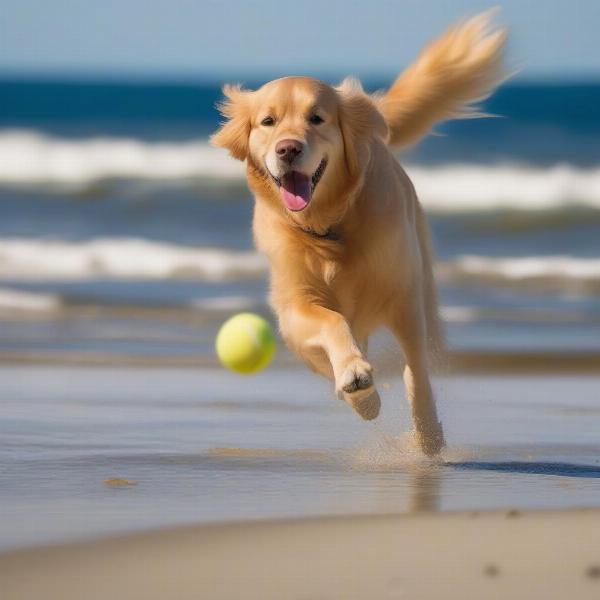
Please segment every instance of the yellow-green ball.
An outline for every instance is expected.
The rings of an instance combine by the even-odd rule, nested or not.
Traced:
[[[275,336],[270,325],[265,319],[258,315],[250,313],[240,313],[230,318],[221,326],[216,339],[216,352],[222,364],[226,367],[238,373],[247,374],[255,373],[267,366],[273,358],[276,348]]]

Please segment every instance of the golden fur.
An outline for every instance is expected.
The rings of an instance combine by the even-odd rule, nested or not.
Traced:
[[[235,86],[224,86],[225,101],[220,107],[226,121],[212,139],[214,144],[228,149],[233,157],[246,162],[248,183],[256,198],[253,227],[256,246],[268,256],[271,266],[271,301],[287,344],[316,371],[334,380],[337,392],[366,420],[377,417],[381,405],[366,356],[368,336],[376,327],[388,326],[402,345],[406,360],[404,379],[411,408],[417,440],[425,453],[436,454],[445,443],[428,377],[428,350],[440,344],[436,297],[427,223],[411,182],[388,147],[414,142],[440,120],[473,114],[473,103],[487,96],[502,79],[501,60],[505,31],[488,32],[488,15],[484,13],[450,30],[426,49],[414,64],[405,70],[385,95],[368,96],[357,81],[348,78],[337,89],[309,77],[289,77],[270,82],[254,92]],[[303,150],[295,169],[309,177],[324,159],[328,163],[307,207],[300,211],[288,210],[281,200],[278,175],[289,169],[277,156],[277,142],[291,139],[302,143]],[[323,121],[315,125],[309,117],[317,113]]]

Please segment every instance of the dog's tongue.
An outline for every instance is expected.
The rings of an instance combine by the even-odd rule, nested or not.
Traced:
[[[280,189],[283,202],[289,210],[296,211],[301,211],[307,206],[311,198],[311,182],[308,176],[298,172],[293,171],[285,174],[281,177],[281,185]]]

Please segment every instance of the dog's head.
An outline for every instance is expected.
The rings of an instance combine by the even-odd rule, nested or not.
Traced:
[[[377,136],[385,138],[387,134],[387,125],[371,99],[354,80],[345,80],[337,89],[309,77],[289,77],[269,82],[256,91],[245,90],[238,86],[225,86],[223,90],[226,98],[219,108],[227,120],[212,138],[213,145],[226,148],[234,158],[247,161],[253,187],[260,185],[260,193],[296,217],[302,212],[317,212],[333,202],[360,179],[368,159],[368,144]]]

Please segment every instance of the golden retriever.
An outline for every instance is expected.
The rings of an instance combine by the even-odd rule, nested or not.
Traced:
[[[374,419],[379,414],[380,400],[366,353],[369,334],[381,325],[390,328],[402,346],[405,355],[404,380],[412,412],[416,440],[424,453],[434,455],[445,445],[428,376],[428,357],[441,343],[427,223],[411,182],[389,148],[413,143],[429,131],[435,123],[450,118],[476,116],[474,103],[487,97],[504,77],[502,64],[505,30],[489,28],[489,12],[455,26],[427,47],[412,66],[405,69],[386,94],[368,95],[357,81],[348,78],[335,88],[311,77],[288,77],[271,81],[254,92],[238,86],[224,86],[225,101],[219,107],[226,120],[212,138],[214,145],[226,148],[234,158],[245,162],[248,183],[255,196],[253,228],[256,246],[269,257],[271,271],[271,303],[279,319],[281,333],[287,344],[315,371],[335,380],[336,391],[363,419]]]

